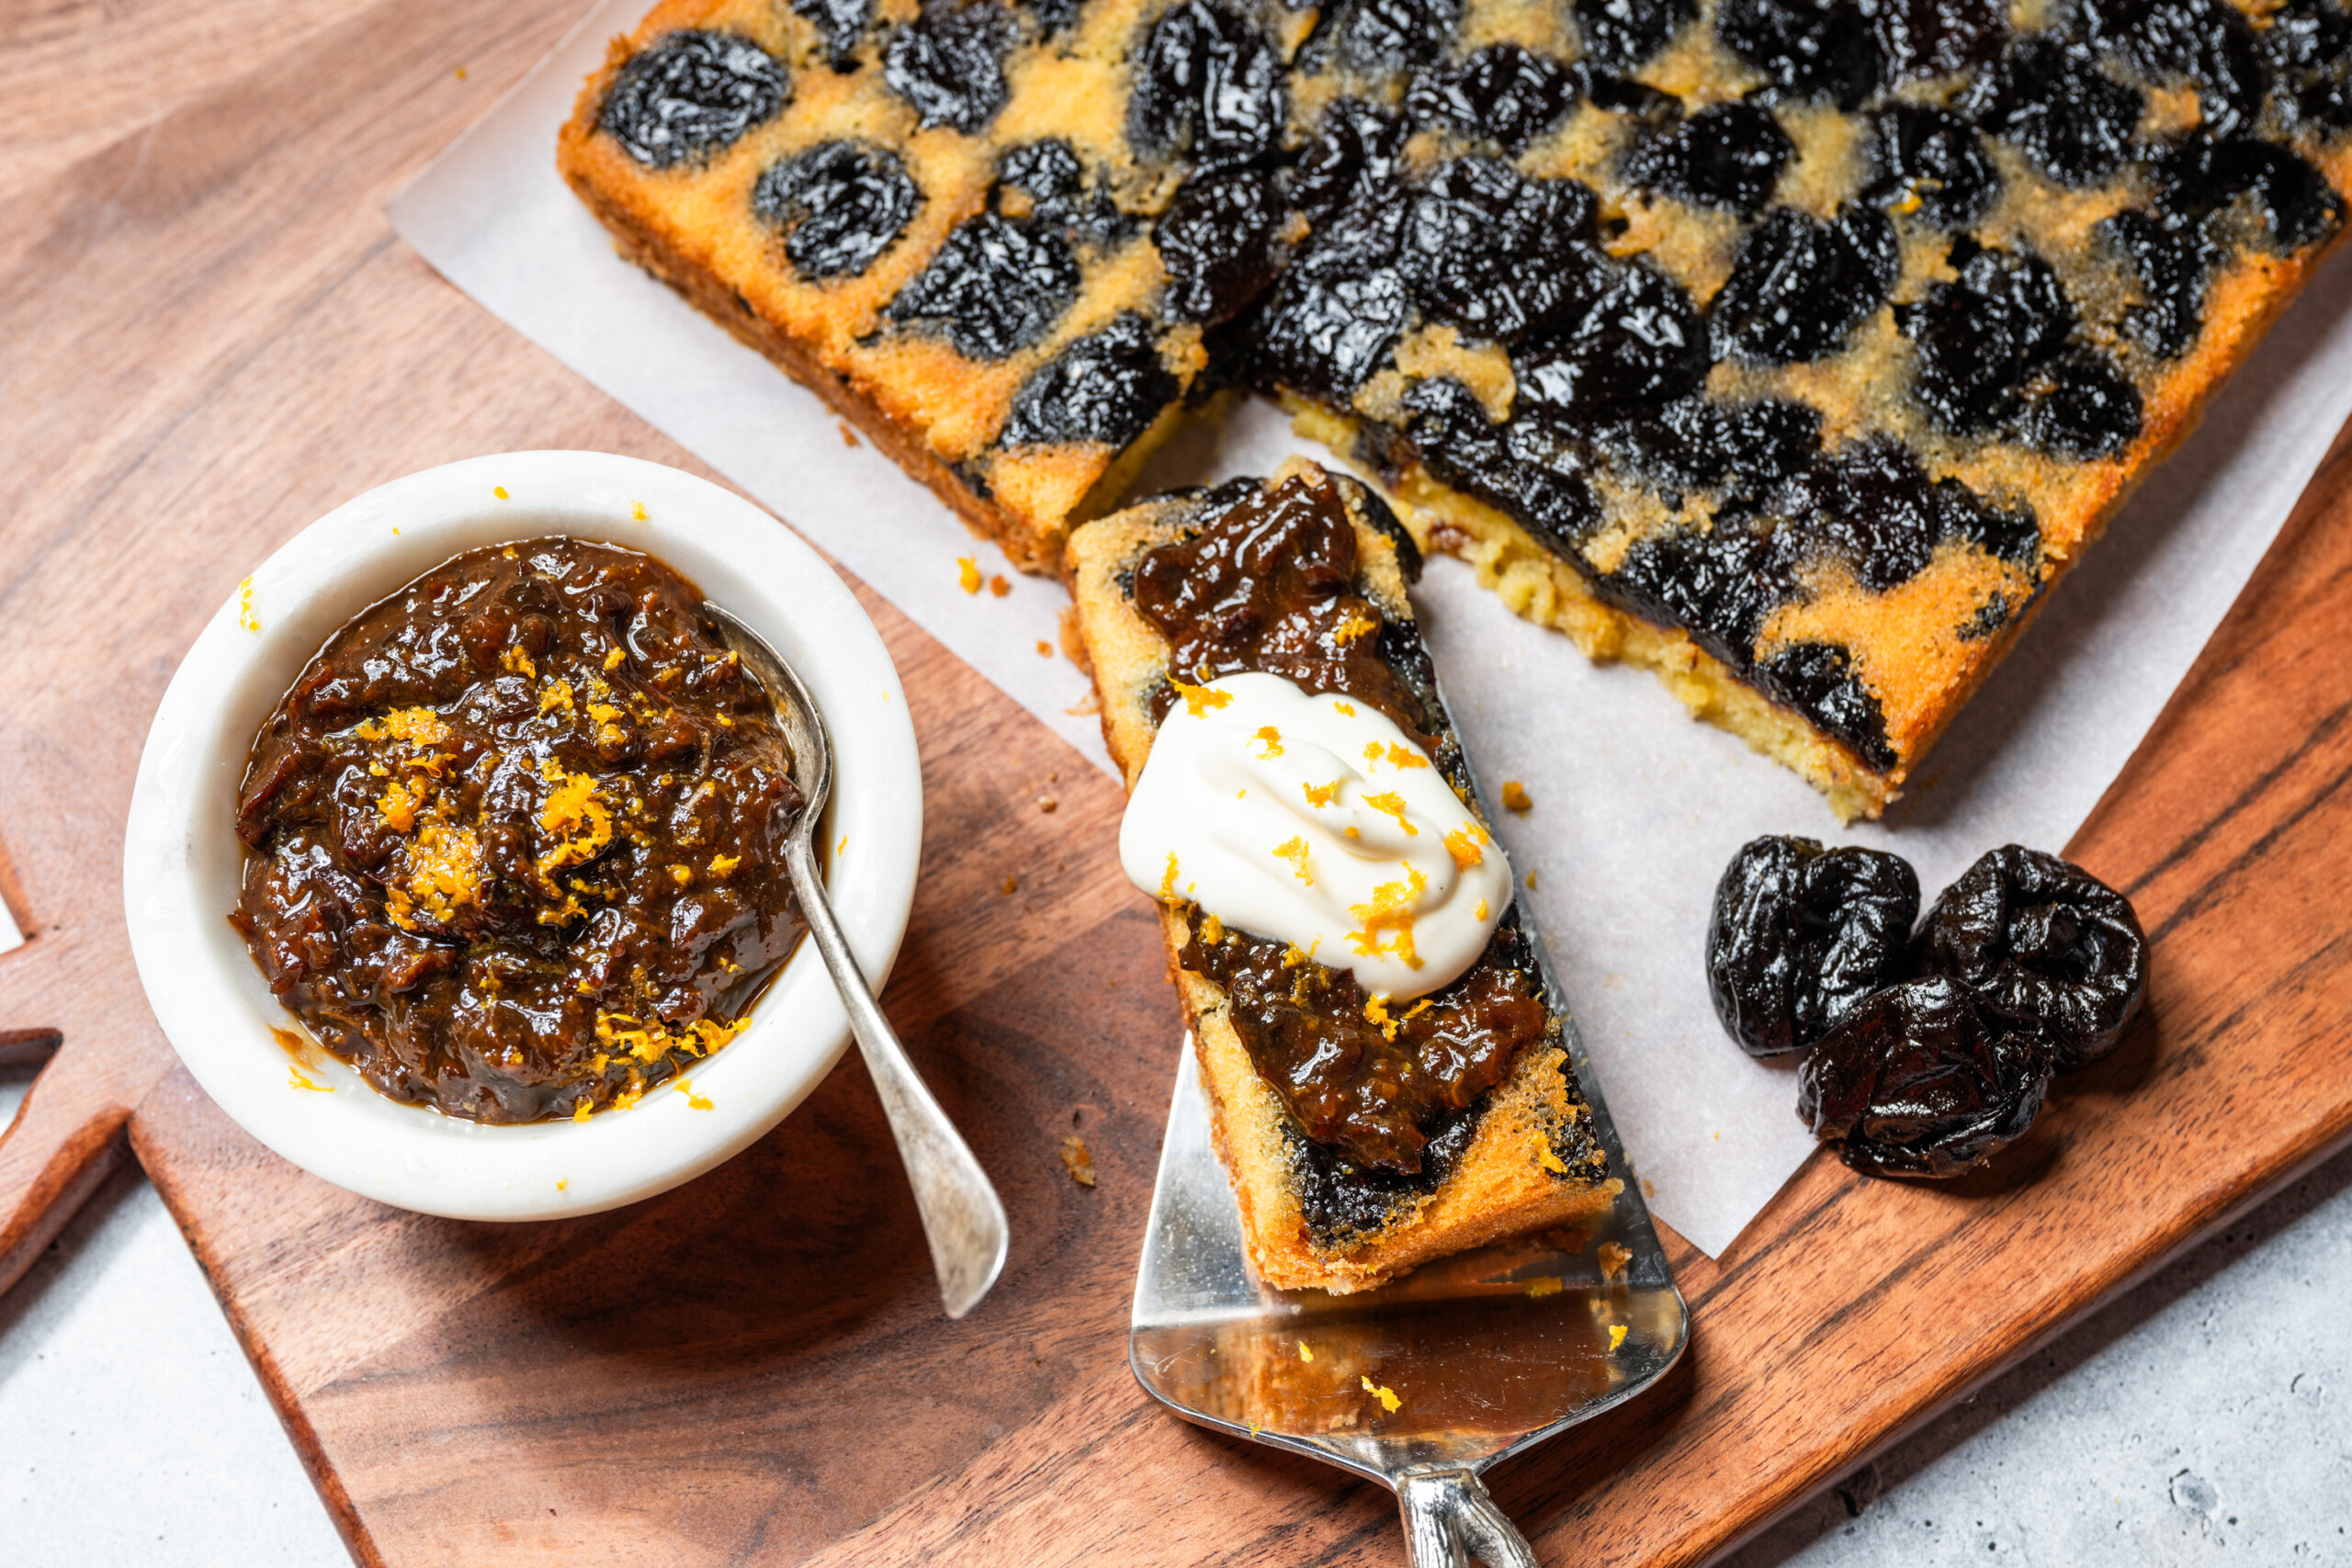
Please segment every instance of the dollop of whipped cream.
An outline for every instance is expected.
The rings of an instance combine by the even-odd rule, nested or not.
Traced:
[[[1501,850],[1418,744],[1370,705],[1334,695],[1311,695],[1281,676],[1251,672],[1177,688],[1181,698],[1165,718],[1123,817],[1119,852],[1128,877],[1155,897],[1189,899],[1229,927],[1294,946],[1329,968],[1350,970],[1367,993],[1405,999],[1439,989],[1476,961],[1512,897],[1511,874]]]

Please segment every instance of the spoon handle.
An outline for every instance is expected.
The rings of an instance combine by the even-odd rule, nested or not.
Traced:
[[[1007,1256],[1008,1226],[1002,1204],[983,1169],[928,1089],[876,1001],[828,901],[808,833],[794,833],[786,844],[787,870],[816,946],[842,997],[854,1034],[895,1137],[922,1220],[945,1310],[950,1319],[965,1316],[993,1287]]]

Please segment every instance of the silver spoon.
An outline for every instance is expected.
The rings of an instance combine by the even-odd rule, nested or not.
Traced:
[[[879,1009],[831,908],[814,855],[814,832],[830,793],[833,752],[821,715],[802,681],[766,640],[726,609],[706,601],[702,607],[774,702],[792,751],[795,782],[805,800],[786,843],[786,868],[811,937],[844,1003],[855,1039],[889,1122],[922,1220],[947,1316],[960,1319],[983,1299],[997,1280],[1007,1256],[1008,1226],[1002,1204],[985,1173],[927,1087]]]

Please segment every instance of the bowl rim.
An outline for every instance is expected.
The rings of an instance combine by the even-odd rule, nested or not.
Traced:
[[[657,1195],[729,1158],[784,1120],[831,1070],[849,1043],[848,1018],[812,943],[805,940],[752,1010],[751,1027],[689,1073],[693,1093],[650,1092],[637,1106],[573,1121],[491,1126],[392,1101],[322,1048],[304,1043],[228,919],[244,863],[232,810],[252,739],[312,656],[352,616],[465,548],[559,535],[642,550],[666,562],[772,641],[808,684],[834,741],[835,773],[823,830],[829,896],[853,951],[878,991],[896,957],[911,908],[922,840],[922,769],[902,686],[881,637],[850,589],[813,548],[760,507],[715,483],[665,465],[607,453],[553,450],[481,456],[397,478],[339,506],[284,543],[210,618],[169,682],[142,749],[124,840],[124,902],[133,961],[156,1018],[191,1074],[225,1112],[271,1150],[331,1183],[397,1207],[463,1220],[532,1220],[586,1214]]]

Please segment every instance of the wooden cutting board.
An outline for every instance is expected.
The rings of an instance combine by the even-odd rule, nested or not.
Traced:
[[[1387,1495],[1327,1469],[1190,1429],[1148,1402],[1124,1367],[1125,1315],[1179,1028],[1148,908],[1114,869],[1115,788],[885,604],[865,598],[907,678],[929,790],[923,882],[888,1009],[1003,1191],[1016,1237],[1003,1284],[969,1321],[940,1320],[914,1217],[867,1081],[853,1061],[753,1151],[668,1198],[583,1221],[500,1228],[383,1210],[304,1177],[245,1139],[171,1064],[129,966],[117,877],[121,825],[144,727],[181,650],[249,565],[334,502],[403,471],[488,450],[578,445],[699,465],[441,284],[388,232],[381,201],[556,41],[577,0],[222,0],[207,6],[133,1],[0,19],[0,462],[12,499],[0,520],[0,886],[34,936],[0,965],[0,1058],[63,1044],[0,1148],[0,1282],[11,1280],[129,1141],[172,1207],[353,1551],[362,1562],[1393,1563],[1400,1555]],[[1816,1159],[1720,1263],[1668,1239],[1697,1322],[1690,1352],[1668,1383],[1611,1417],[1497,1472],[1494,1488],[1549,1562],[1690,1563],[1736,1540],[2352,1134],[2352,461],[2342,440],[2262,571],[2072,852],[2135,897],[2157,944],[2151,1012],[2114,1060],[2068,1086],[1998,1172],[1939,1189],[1866,1182]],[[1099,1184],[1076,1186],[1057,1156],[1073,1133],[1091,1147]]]

